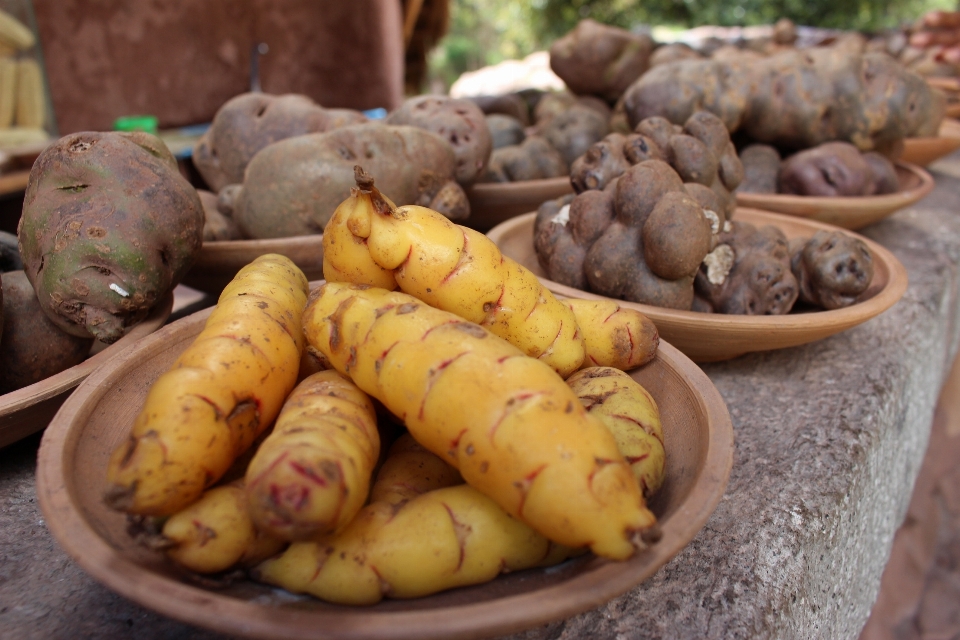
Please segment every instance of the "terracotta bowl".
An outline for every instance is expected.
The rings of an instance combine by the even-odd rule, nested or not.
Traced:
[[[322,279],[322,263],[323,259],[322,234],[273,239],[251,240],[213,241],[204,243],[197,261],[184,279],[184,284],[197,290],[216,295],[230,282],[239,270],[261,255],[273,252],[288,257],[301,269],[310,280]]]
[[[526,181],[510,183],[485,183],[473,185],[467,192],[471,208],[471,215],[464,225],[485,233],[497,225],[513,217],[535,210],[544,202],[573,192],[568,176],[550,179]]]
[[[164,615],[228,634],[254,638],[339,639],[435,639],[472,638],[517,632],[593,608],[637,585],[677,554],[702,528],[722,496],[732,463],[733,437],[731,422],[722,398],[705,374],[674,347],[662,342],[657,359],[630,374],[652,393],[662,413],[666,452],[666,480],[651,504],[663,527],[663,538],[649,549],[622,563],[584,556],[552,568],[522,571],[504,575],[487,584],[453,590],[420,599],[385,601],[370,607],[337,606],[250,582],[240,582],[224,589],[207,590],[185,579],[162,556],[138,546],[127,534],[125,516],[107,509],[101,499],[105,485],[104,470],[111,451],[125,439],[150,385],[201,330],[209,309],[168,325],[108,362],[87,379],[66,402],[45,433],[38,456],[37,495],[48,528],[68,554],[86,571],[113,591]]]
[[[874,196],[852,197],[825,197],[770,194],[736,193],[737,206],[776,212],[823,222],[847,229],[856,230],[887,217],[900,209],[914,204],[930,193],[934,186],[934,180],[928,172],[919,166],[897,162],[896,167],[901,189],[896,193]]]
[[[940,89],[947,97],[947,103],[945,113],[946,117],[955,118],[960,117],[960,78],[952,77],[926,77],[927,83],[933,87]]]
[[[921,166],[926,166],[960,148],[960,121],[955,119],[960,113],[944,119],[941,124],[938,137],[925,137],[909,138],[904,141],[904,150],[899,158],[901,162],[910,163]],[[954,107],[960,110],[960,103]]]
[[[696,362],[709,362],[730,359],[746,353],[790,347],[816,341],[862,323],[880,314],[898,301],[907,287],[907,274],[905,268],[889,251],[871,240],[858,236],[868,245],[874,256],[874,280],[858,303],[842,309],[775,316],[758,316],[711,314],[677,310],[621,301],[622,305],[638,309],[654,321],[662,338],[668,341]],[[605,297],[562,285],[545,279],[533,247],[533,225],[536,213],[530,213],[499,225],[488,234],[504,253],[533,271],[552,293],[572,298],[601,299]],[[817,230],[838,228],[827,224],[795,217],[748,209],[737,209],[735,219],[758,225],[772,224],[780,228],[788,237],[811,237]]]
[[[171,293],[145,320],[133,328],[122,338],[111,346],[96,341],[91,350],[91,356],[81,363],[37,383],[0,396],[0,447],[8,445],[45,428],[66,399],[83,380],[99,366],[137,340],[157,330],[170,316],[173,304],[173,297]]]

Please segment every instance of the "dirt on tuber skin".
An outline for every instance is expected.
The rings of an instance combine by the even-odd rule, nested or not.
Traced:
[[[18,232],[19,244],[25,271],[47,316],[63,330],[79,337],[93,336],[108,344],[115,341],[140,320],[179,283],[198,256],[202,244],[203,208],[196,190],[180,173],[175,159],[160,139],[142,132],[83,132],[63,137],[42,151],[31,171]]]

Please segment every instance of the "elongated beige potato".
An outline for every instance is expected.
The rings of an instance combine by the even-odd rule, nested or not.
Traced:
[[[312,542],[294,543],[286,552],[255,567],[252,577],[297,593],[308,593],[331,602],[358,605],[374,604],[384,597],[399,598],[419,597],[445,589],[490,581],[504,571],[556,564],[576,551],[555,544],[509,515],[497,504],[469,485],[465,485],[455,469],[405,434],[392,447],[372,489],[372,500],[342,532]]]
[[[394,289],[387,272],[391,274],[399,289],[437,308],[451,312],[482,326],[516,346],[527,355],[544,361],[565,377],[579,368],[584,360],[584,342],[573,312],[547,290],[533,273],[501,252],[494,242],[479,232],[456,224],[432,209],[414,205],[397,207],[375,187],[371,178],[358,169],[356,188],[324,231],[333,234],[329,243],[325,240],[324,277],[331,282],[348,282]]]
[[[156,516],[170,515],[186,507],[224,475],[231,465],[275,419],[285,399],[296,383],[304,343],[300,321],[309,288],[304,273],[286,257],[267,253],[243,268],[222,292],[217,305],[197,338],[152,386],[126,440],[113,453],[108,464],[105,500],[112,508],[132,514]]]
[[[258,530],[250,518],[242,481],[209,489],[195,502],[168,518],[161,529],[166,555],[177,564],[193,572],[204,574],[221,572],[238,566],[252,566],[281,551],[287,542]]]
[[[661,419],[657,404],[647,390],[626,373],[613,367],[589,367],[579,371],[567,379],[567,383],[577,395],[589,413],[601,419],[614,435],[619,449],[630,465],[645,497],[649,497],[661,487],[664,478],[665,456]]]
[[[263,441],[248,465],[245,483],[251,518],[259,529],[283,540],[309,540],[337,531],[348,523],[366,502],[374,466],[378,461],[380,446],[376,411],[370,398],[351,381],[335,371],[328,370],[313,374],[297,385],[285,402],[272,432]]]
[[[613,367],[623,370],[633,369],[649,362],[655,357],[659,346],[659,333],[654,323],[642,313],[634,309],[622,306],[614,300],[594,300],[566,299],[562,301],[572,310],[584,337],[586,355],[583,367]]]
[[[419,443],[457,467],[464,479],[516,517],[550,539],[570,547],[589,546],[596,554],[623,560],[645,546],[644,533],[655,529],[655,517],[646,507],[639,488],[610,431],[589,414],[556,371],[479,326],[403,293],[329,282],[316,291],[304,314],[304,331],[311,348],[320,352],[331,364],[402,419]]]

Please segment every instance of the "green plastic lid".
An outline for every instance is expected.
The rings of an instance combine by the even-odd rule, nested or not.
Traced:
[[[114,130],[121,131],[141,131],[156,134],[158,130],[158,120],[156,116],[150,115],[130,115],[117,118],[114,124]]]

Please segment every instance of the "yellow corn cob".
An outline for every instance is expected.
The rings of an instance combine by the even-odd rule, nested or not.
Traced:
[[[16,110],[15,121],[18,126],[36,128],[43,128],[45,120],[45,95],[41,70],[36,60],[30,59],[22,59],[17,63],[16,104]]]
[[[0,128],[0,148],[17,147],[25,145],[34,145],[50,140],[50,135],[43,129],[28,127],[20,127],[14,126],[7,128]]]
[[[35,37],[32,31],[26,26],[10,14],[4,11],[0,10],[0,43],[12,47],[17,50],[23,50],[31,48],[35,43]]]
[[[11,57],[0,57],[0,128],[6,128],[11,126],[14,121],[17,98],[17,86],[18,66],[16,61]]]

